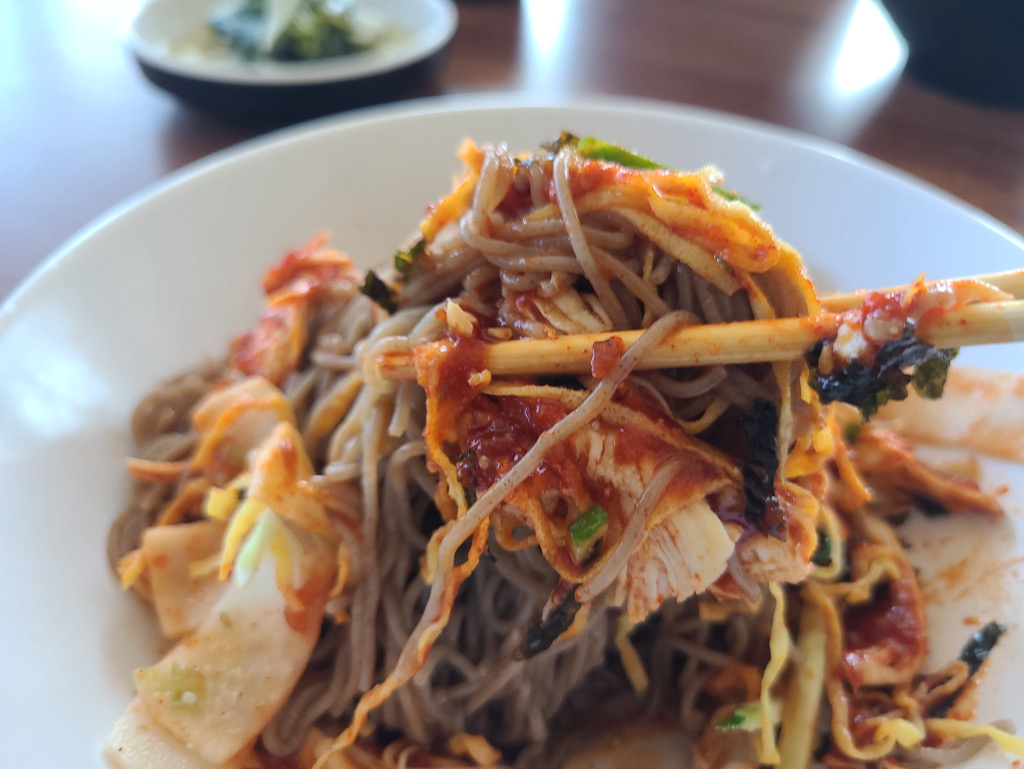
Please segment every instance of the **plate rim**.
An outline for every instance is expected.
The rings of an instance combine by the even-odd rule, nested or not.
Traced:
[[[701,106],[665,100],[603,94],[577,95],[566,98],[509,91],[433,96],[375,106],[324,116],[275,130],[221,149],[165,174],[103,211],[66,239],[29,272],[0,303],[0,335],[16,320],[21,305],[46,288],[60,264],[73,257],[82,244],[116,221],[145,204],[192,180],[264,152],[352,126],[407,119],[427,115],[481,111],[574,110],[643,113],[726,127],[746,133],[765,136],[792,146],[800,146],[816,154],[828,156],[843,163],[862,167],[872,174],[887,177],[962,212],[981,225],[1024,251],[1024,236],[983,210],[930,182],[848,146],[795,129],[746,116]]]

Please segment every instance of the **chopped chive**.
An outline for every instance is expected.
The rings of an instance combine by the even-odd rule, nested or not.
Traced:
[[[645,157],[638,155],[618,146],[593,137],[586,137],[578,141],[577,149],[581,156],[592,159],[615,163],[624,167],[644,170],[651,169],[665,169],[664,165]]]
[[[759,702],[750,702],[737,707],[713,728],[719,731],[752,731],[760,728],[762,717],[762,708]]]
[[[415,244],[405,251],[400,250],[396,252],[394,259],[395,270],[405,276],[418,259],[425,249],[426,245],[424,238],[420,238]]]
[[[734,202],[740,202],[755,211],[759,211],[761,207],[759,204],[753,203],[733,192],[717,185],[713,185],[712,188],[717,194],[729,201]]]
[[[576,547],[581,549],[586,547],[604,531],[608,522],[608,514],[600,505],[593,505],[573,521],[568,530],[573,543]]]
[[[820,567],[826,567],[830,565],[832,561],[831,556],[831,541],[829,535],[825,532],[819,530],[818,534],[819,538],[818,545],[811,559],[812,563]]]

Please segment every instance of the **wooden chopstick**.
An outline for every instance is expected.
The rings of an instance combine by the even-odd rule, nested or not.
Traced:
[[[723,323],[687,327],[671,335],[645,356],[637,367],[642,370],[792,360],[802,357],[820,340],[835,335],[842,320],[838,313],[826,313],[814,317]],[[589,372],[594,345],[618,336],[626,350],[640,338],[642,330],[591,334],[569,335],[543,340],[517,340],[487,344],[484,366],[493,376],[583,374]],[[1024,341],[1024,300],[973,304],[947,312],[919,328],[918,335],[923,341],[940,348]],[[378,356],[377,363],[380,375],[387,380],[415,380],[416,374],[412,354],[395,352]]]
[[[1017,269],[1000,272],[978,275],[965,278],[950,280],[927,281],[925,285],[930,288],[945,284],[966,281],[985,283],[1006,293],[1017,299],[1024,299],[1024,269]],[[829,312],[839,312],[851,309],[858,306],[862,303],[865,292],[853,292],[849,293],[836,294],[819,297],[823,309]],[[908,289],[905,285],[875,290],[881,293],[899,292]]]

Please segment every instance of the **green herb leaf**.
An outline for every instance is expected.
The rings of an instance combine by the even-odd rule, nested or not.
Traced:
[[[367,273],[365,281],[361,289],[361,293],[365,295],[375,302],[389,313],[394,313],[397,308],[397,297],[395,291],[372,270]]]
[[[847,443],[852,444],[856,442],[859,436],[863,423],[859,422],[849,422],[844,429],[844,437]]]
[[[931,399],[936,399],[942,396],[947,379],[950,363],[957,353],[957,350],[950,350],[948,356],[935,357],[924,361],[915,368],[912,382],[915,389],[921,396]]]
[[[215,14],[210,20],[210,27],[216,36],[223,44],[239,53],[243,58],[252,59],[259,57],[261,53],[260,46],[262,39],[265,14],[264,0],[247,0],[235,9]]]
[[[762,719],[762,708],[760,702],[749,702],[737,707],[721,721],[714,726],[717,731],[753,731],[760,728]]]
[[[641,169],[665,169],[665,166],[650,159],[631,152],[621,147],[593,137],[585,137],[578,141],[577,149],[580,155],[584,157],[614,163],[628,168]]]
[[[871,367],[857,360],[826,375],[821,375],[816,367],[824,343],[819,343],[808,353],[807,358],[812,374],[810,384],[818,393],[824,405],[837,400],[859,407],[864,421],[868,421],[881,407],[891,400],[904,400],[908,395],[908,385],[912,382],[918,388],[918,377],[925,397],[939,397],[944,386],[949,363],[958,352],[954,349],[936,349],[916,337],[913,325],[908,323],[901,338],[884,344],[878,349]],[[914,374],[905,373],[914,368]]]
[[[405,251],[400,250],[396,252],[394,259],[394,264],[396,271],[402,275],[406,275],[427,247],[424,239],[420,238],[415,244]]]
[[[275,42],[271,54],[272,58],[283,60],[309,60],[326,58],[360,52],[371,46],[356,41],[352,22],[346,10],[334,10],[331,3],[320,0],[305,0],[297,9],[289,24]]]
[[[348,9],[337,10],[329,0],[305,0],[299,4],[284,28],[271,43],[270,50],[266,50],[268,30],[268,24],[272,23],[267,12],[265,0],[246,0],[233,9],[213,15],[209,25],[220,41],[246,59],[303,60],[319,59],[359,52],[372,47],[372,43],[358,40]]]
[[[542,148],[547,150],[556,155],[564,146],[576,146],[580,140],[576,135],[566,131],[562,131],[558,138],[546,143],[542,144]]]
[[[564,130],[558,139],[543,146],[556,154],[563,146],[575,146],[582,157],[618,164],[624,167],[642,170],[669,169],[669,167],[654,160],[627,150],[620,146],[595,137],[580,138]],[[719,195],[727,200],[741,202],[755,211],[760,211],[761,205],[751,202],[735,193],[715,184],[712,189]]]
[[[608,523],[608,514],[600,505],[593,505],[573,521],[568,528],[569,533],[574,545],[579,548],[584,548],[604,532]]]

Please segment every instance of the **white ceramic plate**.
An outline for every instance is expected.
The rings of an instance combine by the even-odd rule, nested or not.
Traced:
[[[362,79],[399,69],[431,56],[445,46],[454,33],[457,25],[457,11],[451,0],[361,0],[369,22],[391,29],[385,42],[367,52],[308,62],[248,62],[229,57],[211,58],[181,50],[178,42],[208,24],[212,10],[226,6],[225,0],[148,0],[132,21],[126,39],[128,47],[143,63],[170,74],[192,79],[232,85],[293,86]]]
[[[726,174],[727,184],[762,205],[762,215],[801,250],[821,286],[847,289],[898,284],[925,270],[935,278],[1018,267],[1024,259],[1021,239],[993,221],[929,187],[850,151],[772,127],[708,112],[649,102],[595,100],[564,106],[529,106],[506,97],[425,101],[312,123],[219,154],[177,173],[101,218],[54,255],[0,310],[0,486],[5,504],[0,517],[0,650],[0,765],[99,768],[102,737],[132,696],[131,670],[156,658],[160,645],[154,623],[139,602],[121,593],[107,569],[104,553],[107,528],[126,500],[128,485],[121,461],[129,447],[128,420],[133,404],[160,380],[224,350],[228,339],[251,323],[260,305],[259,276],[284,250],[326,227],[361,263],[384,263],[460,167],[452,151],[464,136],[528,149],[566,129],[618,141],[680,168],[715,162]],[[1024,724],[1021,618],[1024,591],[1014,566],[1024,560],[1019,510],[1024,491],[1022,468],[986,461],[983,486],[1010,485],[1007,520],[1000,525],[969,518],[914,524],[912,549],[930,592],[948,596],[932,610],[935,659],[950,659],[971,632],[964,618],[1001,619],[1012,627],[994,656],[980,696],[979,718],[1011,717]],[[964,356],[971,363],[1024,373],[1024,347],[974,349]],[[996,754],[976,766],[1010,766]],[[956,566],[973,549],[975,561]]]

